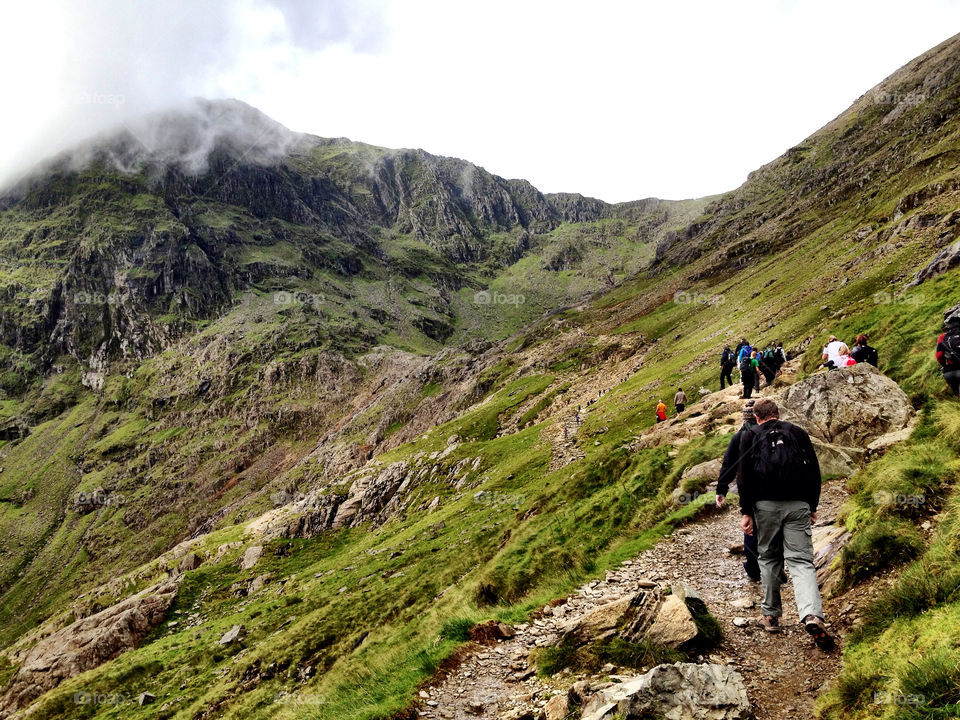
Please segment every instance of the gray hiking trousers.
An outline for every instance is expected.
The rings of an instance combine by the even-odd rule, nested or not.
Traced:
[[[782,615],[780,588],[784,562],[790,571],[800,620],[810,615],[823,618],[822,603],[815,570],[809,505],[801,501],[761,501],[755,502],[755,531],[758,537],[758,553],[764,596],[761,608],[764,615],[778,617]]]

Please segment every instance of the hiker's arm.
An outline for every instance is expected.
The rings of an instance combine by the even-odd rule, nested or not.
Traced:
[[[732,479],[735,478],[738,466],[738,460],[737,447],[739,438],[739,434],[732,438],[724,454],[718,477],[716,492],[717,498],[727,496]]]
[[[809,460],[808,467],[808,501],[811,508],[811,512],[815,513],[818,507],[821,490],[822,477],[818,459],[810,437],[806,432],[800,431],[803,450],[807,455]]]

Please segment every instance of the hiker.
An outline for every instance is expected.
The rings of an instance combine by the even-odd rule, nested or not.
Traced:
[[[732,371],[736,364],[736,356],[729,345],[725,345],[721,355],[720,363],[721,365],[720,388],[723,391],[725,384],[733,386]]]
[[[845,355],[849,355],[849,350],[846,344],[838,340],[835,335],[830,335],[827,344],[823,347],[822,362],[818,369],[825,367],[831,370],[835,369],[839,367],[838,362],[841,356]]]
[[[746,399],[751,398],[756,379],[756,374],[752,359],[749,356],[739,361],[739,368],[741,380],[743,387],[742,397]]]
[[[936,358],[941,367],[945,381],[955,395],[960,395],[960,313],[950,314],[949,310],[944,321],[944,333],[938,337],[936,348]]]
[[[864,334],[859,334],[856,338],[854,346],[849,355],[854,359],[856,363],[868,363],[878,368],[878,351],[868,344],[868,337]]]
[[[734,352],[737,362],[739,362],[740,357],[740,353],[743,347],[748,344],[746,338],[741,338],[741,339],[736,346]]]
[[[753,409],[755,400],[748,400],[743,411],[743,424],[740,429],[731,440],[724,455],[718,477],[716,492],[716,505],[719,509],[724,507],[726,494],[732,481],[737,481],[739,489],[739,464],[740,443],[743,436],[750,431],[757,424]],[[743,533],[743,542],[746,561],[742,564],[748,577],[754,582],[760,582],[761,578],[757,549],[756,534]]]
[[[758,392],[760,391],[760,372],[758,352],[754,349],[750,354],[749,360],[753,368],[754,384],[755,385],[754,390]]]
[[[774,353],[774,359],[776,374],[779,375],[782,369],[782,366],[787,362],[787,358],[783,346],[782,342],[777,341],[775,344]]]
[[[656,422],[659,423],[665,421],[667,418],[667,407],[661,399],[656,407]]]
[[[799,617],[819,648],[830,651],[834,642],[825,627],[821,596],[818,588],[811,533],[820,497],[821,479],[819,464],[809,435],[798,426],[779,420],[779,409],[773,400],[765,398],[755,402],[754,411],[758,424],[741,438],[738,488],[740,496],[741,526],[746,534],[756,534],[764,598],[762,604],[762,626],[766,632],[779,632],[782,609],[780,591],[784,562],[789,569],[794,588]]]
[[[768,345],[764,350],[762,354],[758,356],[758,369],[763,376],[767,387],[771,385],[776,376],[777,371],[775,365],[774,350],[772,346]]]
[[[687,398],[682,388],[678,388],[678,391],[675,395],[674,400],[676,412],[678,415],[684,411]]]
[[[746,339],[744,339],[740,348],[737,352],[737,361],[738,363],[742,362],[745,358],[749,357],[751,352],[753,352],[753,348]]]

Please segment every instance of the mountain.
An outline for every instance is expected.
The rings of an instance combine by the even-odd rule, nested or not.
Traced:
[[[930,351],[944,310],[959,300],[960,279],[948,261],[921,272],[955,242],[960,208],[956,106],[960,92],[960,38],[952,38],[895,73],[821,130],[720,197],[676,202],[652,199],[614,205],[572,194],[542,194],[523,180],[505,180],[465,161],[293,133],[241,102],[204,100],[133,123],[43,164],[0,198],[0,389],[3,393],[0,489],[0,646],[1,714],[43,717],[384,717],[413,708],[416,690],[462,650],[465,629],[479,620],[517,621],[619,563],[696,512],[671,504],[685,468],[723,453],[731,428],[716,424],[682,446],[638,447],[657,399],[716,385],[716,357],[723,343],[745,335],[760,343],[779,338],[797,356],[801,375],[815,371],[825,336],[869,332],[884,371],[907,391],[922,420],[908,444],[851,476],[847,524],[855,537],[841,561],[853,584],[888,570],[896,548],[924,563],[915,528],[954,522],[952,413]],[[899,472],[897,494],[909,496],[920,474],[896,469],[924,458],[938,470],[923,510],[871,505],[880,469]],[[875,670],[857,696],[824,699],[824,714],[873,718],[865,693],[903,681]],[[77,656],[56,643],[81,628],[96,653]],[[878,652],[890,639],[877,632],[860,636],[855,653]],[[930,606],[953,613],[949,588]],[[75,693],[119,699],[124,702],[75,702]],[[157,697],[157,705],[125,702],[145,692]],[[846,688],[861,668],[851,654]]]

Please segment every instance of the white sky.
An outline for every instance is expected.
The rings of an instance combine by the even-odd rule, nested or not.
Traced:
[[[840,113],[860,95],[914,57],[960,31],[960,2],[913,0],[909,3],[872,0],[609,2],[594,0],[563,1],[349,0],[326,2],[287,0],[170,0],[150,3],[133,0],[0,0],[0,65],[5,69],[3,110],[0,114],[0,182],[8,182],[26,166],[125,116],[168,105],[189,96],[234,97],[253,105],[294,130],[462,157],[502,176],[527,178],[543,191],[574,191],[616,202],[651,196],[682,199],[736,188],[749,172],[779,155]]]

